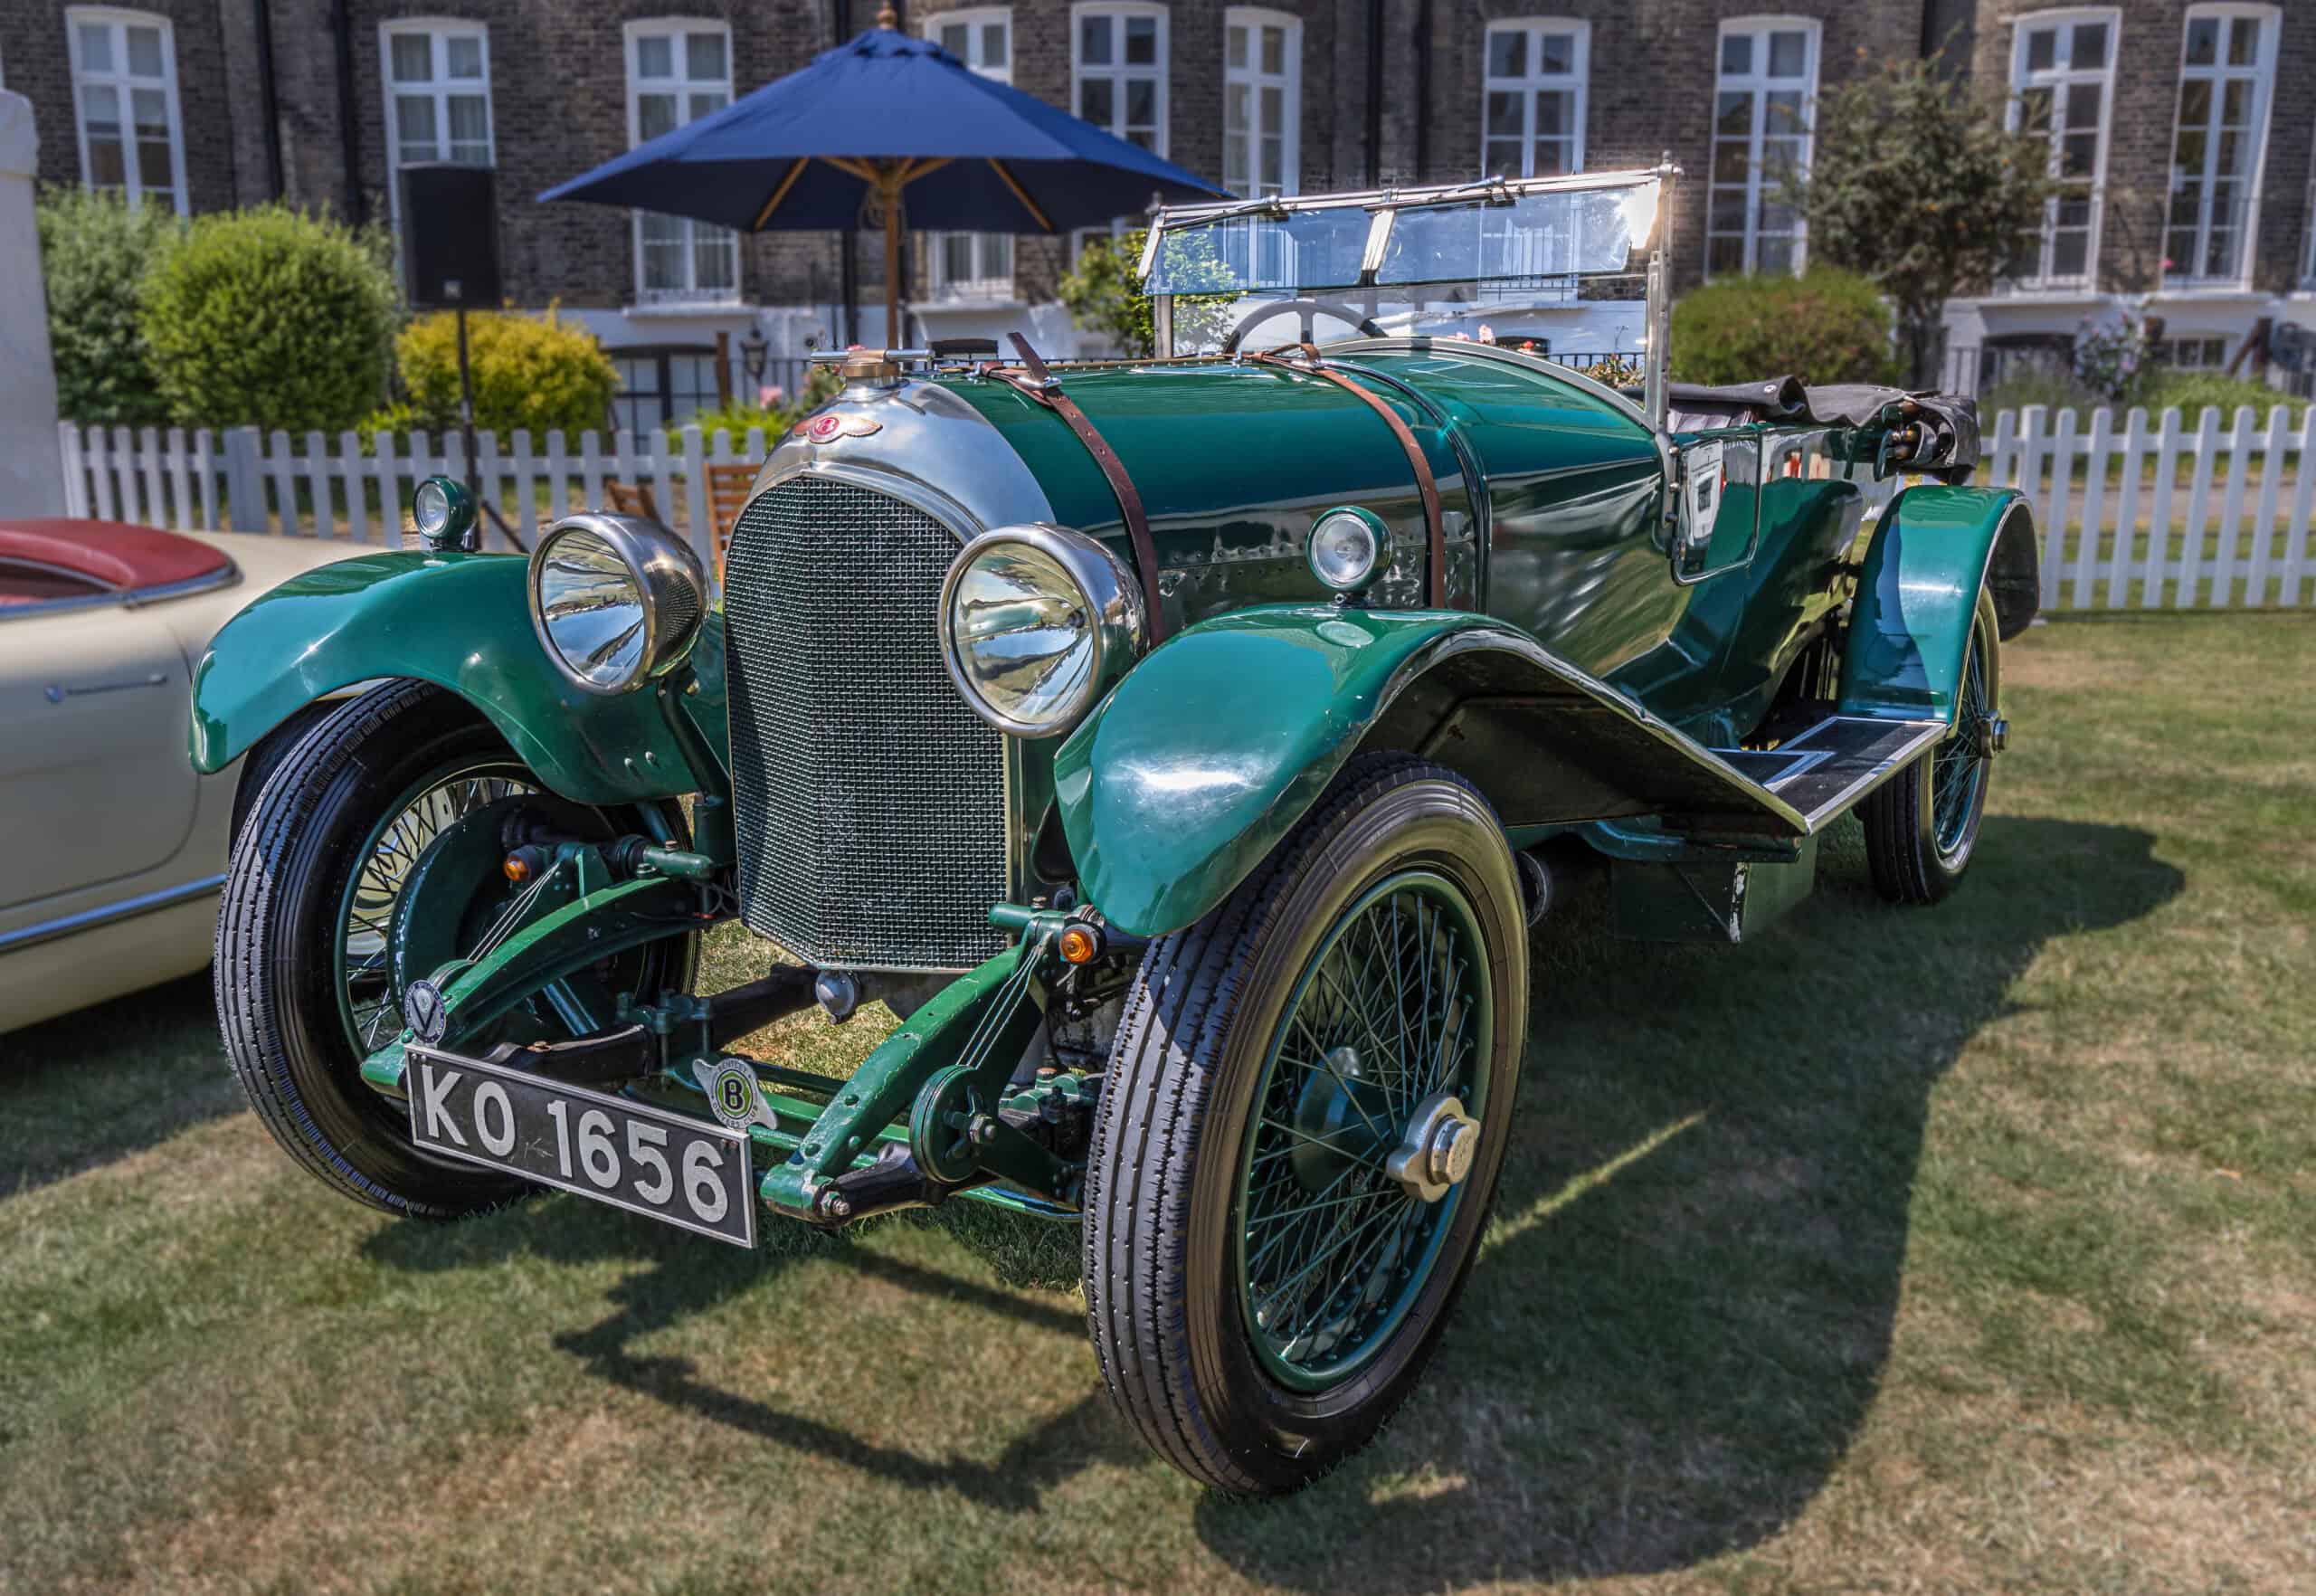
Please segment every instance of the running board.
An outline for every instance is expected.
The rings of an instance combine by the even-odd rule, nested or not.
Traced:
[[[1768,750],[1713,749],[1706,752],[1737,779],[1756,808],[1799,825],[1799,835],[1782,842],[1790,857],[1764,856],[1761,850],[1780,845],[1776,839],[1718,831],[1709,840],[1669,813],[1666,831],[1655,832],[1597,822],[1586,831],[1589,841],[1610,856],[1610,926],[1616,934],[1655,940],[1739,942],[1770,926],[1808,895],[1813,888],[1819,834],[1833,822],[1922,755],[1950,733],[1946,722],[1832,715]]]
[[[1815,835],[1907,766],[1951,731],[1943,720],[1896,720],[1838,715],[1827,717],[1770,750],[1716,749],[1711,752],[1743,776],[1799,812],[1808,835]]]

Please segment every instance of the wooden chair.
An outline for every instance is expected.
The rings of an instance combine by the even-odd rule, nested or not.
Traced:
[[[654,521],[662,520],[649,483],[630,485],[608,479],[603,483],[607,506],[613,514],[640,517]]]
[[[706,469],[709,518],[712,528],[716,575],[719,583],[723,580],[726,554],[737,517],[745,504],[760,466],[756,463],[742,461],[708,464]]]
[[[755,461],[709,462],[706,468],[706,482],[716,576],[721,582],[726,549],[738,515],[745,504],[759,467]],[[607,507],[614,513],[640,517],[664,524],[649,483],[627,484],[607,478],[603,486]]]

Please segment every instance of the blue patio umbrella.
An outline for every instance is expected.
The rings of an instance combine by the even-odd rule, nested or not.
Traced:
[[[818,55],[811,64],[538,195],[541,201],[578,200],[641,208],[752,232],[884,225],[887,337],[897,328],[900,228],[1050,233],[1101,223],[1161,200],[1228,197],[1224,192],[1156,156],[1021,91],[975,73],[938,44],[900,33],[887,6],[878,26]]]

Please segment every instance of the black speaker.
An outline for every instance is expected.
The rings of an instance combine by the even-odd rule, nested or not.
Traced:
[[[401,167],[401,223],[404,285],[411,305],[420,309],[496,309],[501,298],[493,169],[443,162]]]

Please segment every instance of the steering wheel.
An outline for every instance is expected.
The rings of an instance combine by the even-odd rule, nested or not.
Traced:
[[[1248,332],[1264,322],[1292,312],[1299,317],[1299,342],[1314,343],[1314,318],[1320,313],[1355,326],[1362,334],[1381,338],[1391,335],[1354,307],[1337,302],[1299,299],[1261,306],[1241,319],[1224,340],[1220,348],[1224,354],[1236,354]]]

